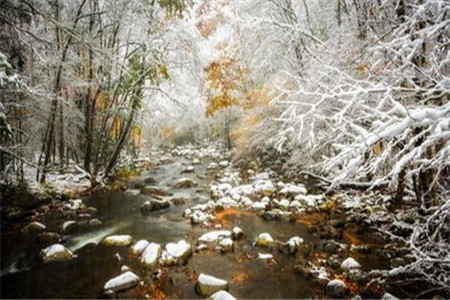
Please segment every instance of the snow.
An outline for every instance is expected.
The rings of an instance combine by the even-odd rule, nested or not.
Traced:
[[[132,271],[128,271],[124,273],[107,281],[104,286],[104,290],[109,290],[118,291],[126,289],[138,284],[140,278],[135,274]]]
[[[148,266],[152,266],[156,264],[161,254],[161,246],[158,244],[154,243],[150,243],[146,248],[143,253],[141,257],[141,263]]]
[[[208,243],[215,242],[224,238],[227,238],[231,236],[231,232],[226,230],[221,230],[223,231],[214,231],[203,234],[199,239],[199,242],[204,242]]]

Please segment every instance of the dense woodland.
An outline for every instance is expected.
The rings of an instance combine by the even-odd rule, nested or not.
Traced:
[[[283,176],[290,179],[302,174],[323,182],[326,196],[353,190],[361,194],[379,193],[389,201],[391,216],[403,213],[413,216],[405,234],[392,229],[391,222],[377,228],[385,237],[401,243],[414,258],[411,262],[378,274],[383,280],[428,282],[427,291],[448,292],[450,273],[450,77],[450,3],[445,0],[210,0],[0,0],[0,176],[3,192],[17,187],[38,188],[52,186],[51,179],[75,171],[87,178],[91,190],[109,184],[155,149],[175,149],[184,145],[221,144],[236,168],[244,172],[256,160],[269,167],[279,159]]]

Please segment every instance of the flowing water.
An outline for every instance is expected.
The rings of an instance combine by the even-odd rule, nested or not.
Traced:
[[[65,236],[65,246],[77,253],[77,258],[71,261],[58,263],[42,264],[39,255],[40,247],[34,238],[18,233],[2,235],[1,246],[1,298],[96,298],[101,294],[104,283],[111,278],[119,275],[121,266],[126,264],[148,283],[120,294],[119,297],[158,297],[167,296],[171,298],[200,298],[195,292],[196,275],[204,273],[228,280],[230,284],[230,292],[237,298],[300,298],[323,297],[323,288],[312,279],[303,277],[294,272],[295,257],[272,251],[275,259],[270,261],[257,259],[258,253],[272,253],[268,250],[255,248],[252,244],[255,237],[263,232],[269,232],[275,240],[285,241],[294,236],[300,236],[309,244],[317,243],[317,238],[311,234],[305,226],[299,223],[275,222],[266,222],[260,217],[249,214],[233,214],[226,219],[228,229],[238,226],[246,233],[245,238],[236,244],[234,253],[223,253],[216,251],[206,251],[195,253],[185,266],[172,267],[165,270],[155,286],[150,278],[155,278],[154,274],[140,266],[136,259],[130,258],[127,248],[106,247],[98,243],[106,236],[113,234],[129,234],[136,240],[144,239],[164,245],[169,242],[175,242],[184,239],[194,246],[199,236],[204,233],[213,230],[191,225],[182,215],[187,207],[209,201],[208,185],[212,178],[206,171],[206,163],[196,166],[194,174],[179,174],[189,161],[182,159],[142,173],[139,177],[130,180],[129,185],[133,186],[149,176],[153,177],[157,185],[167,188],[177,197],[187,198],[186,204],[155,212],[148,215],[141,215],[139,208],[150,196],[128,192],[105,192],[97,193],[84,200],[84,204],[98,208],[98,218],[103,222],[100,227],[93,229],[82,229],[73,234]],[[187,189],[172,189],[173,184],[182,177],[190,177],[201,185],[198,187]],[[63,220],[53,218],[44,222],[50,231],[57,231]],[[363,268],[369,268],[371,264],[379,263],[362,256]],[[155,287],[159,290],[159,294],[155,294]]]

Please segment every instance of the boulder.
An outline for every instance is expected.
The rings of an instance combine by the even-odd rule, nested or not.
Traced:
[[[344,282],[338,279],[334,279],[329,282],[326,286],[326,293],[328,297],[333,298],[341,298],[345,296],[348,292],[348,289]]]
[[[38,235],[37,240],[39,244],[47,246],[50,245],[60,243],[62,240],[62,238],[60,234],[53,232],[43,232]]]
[[[223,290],[227,291],[229,288],[228,282],[222,279],[217,278],[209,275],[202,274],[198,277],[198,281],[196,287],[196,291],[198,292],[200,296],[205,297],[211,296],[213,294],[219,291]]]
[[[132,244],[133,240],[133,238],[129,235],[114,235],[106,237],[105,237],[102,242],[103,245],[108,246],[128,246]]]
[[[143,264],[150,267],[156,265],[161,255],[161,246],[158,244],[154,243],[150,243],[143,252],[140,260],[142,264]]]
[[[44,231],[46,228],[47,227],[43,224],[39,222],[34,221],[25,226],[22,230],[23,233],[28,233]]]
[[[300,247],[304,242],[305,241],[301,238],[297,236],[296,236],[294,237],[293,237],[286,242],[287,247],[290,254],[297,252]]]
[[[220,161],[218,165],[223,168],[225,168],[229,166],[229,162],[225,160],[224,161]]]
[[[144,178],[143,182],[148,185],[152,185],[156,184],[156,180],[151,176]]]
[[[125,290],[134,286],[138,284],[140,280],[140,278],[135,274],[131,271],[128,271],[124,273],[107,281],[104,286],[104,290],[111,290],[115,292]]]
[[[149,244],[150,243],[146,240],[140,240],[134,244],[131,249],[132,253],[136,255],[141,255],[145,250]]]
[[[191,216],[191,223],[194,224],[200,224],[204,222],[208,219],[208,215],[201,211],[195,211]]]
[[[396,297],[389,293],[385,293],[381,298],[381,300],[397,300],[400,299]]]
[[[180,179],[174,184],[173,188],[190,188],[194,187],[198,185],[194,180],[190,178],[185,177]]]
[[[160,187],[148,185],[146,186],[145,186],[141,189],[141,193],[147,195],[165,196],[169,196],[169,192]]]
[[[90,220],[88,224],[89,224],[89,226],[93,227],[97,227],[102,225],[102,223],[99,219],[95,218],[91,220]]]
[[[261,202],[254,202],[252,205],[252,210],[255,211],[259,212],[264,211],[266,210],[268,206],[267,203]]]
[[[77,230],[78,228],[79,227],[77,222],[73,220],[68,220],[70,221],[65,221],[62,225],[62,232],[65,234],[69,234]]]
[[[237,299],[226,291],[222,290],[217,292],[216,292],[210,296],[210,299],[213,300],[235,300]]]
[[[264,247],[269,247],[273,245],[274,241],[270,234],[266,233],[262,233],[256,238],[255,242],[255,246]]]
[[[306,195],[307,191],[304,185],[285,184],[279,193],[283,195],[290,196],[294,197],[300,194],[301,195]]]
[[[54,244],[42,250],[41,249],[40,255],[44,263],[54,262],[59,261],[64,261],[71,260],[76,257],[71,251],[60,244]]]
[[[194,166],[190,165],[191,166],[188,166],[181,171],[181,173],[193,173],[194,171]]]
[[[235,240],[239,240],[243,238],[244,234],[243,230],[242,229],[238,227],[234,227],[232,230],[232,238]]]
[[[361,267],[361,266],[354,258],[350,257],[349,257],[342,262],[341,266],[340,266],[342,270],[347,271],[358,269],[362,268]]]
[[[286,199],[281,199],[283,200],[279,201],[278,206],[280,209],[285,210],[285,211],[289,209],[290,201]]]
[[[224,238],[224,239],[220,241],[218,246],[221,252],[229,252],[234,251],[234,244],[231,238]]]
[[[188,259],[192,256],[192,249],[189,243],[184,240],[182,240],[177,243],[168,243],[165,248],[165,250],[162,254],[160,260],[163,265],[184,264],[186,263]]]
[[[212,162],[208,165],[207,170],[214,170],[218,168],[219,167],[217,163],[213,162]]]
[[[182,197],[176,197],[171,199],[172,203],[177,206],[184,205],[187,203],[187,199]]]
[[[164,199],[162,200],[153,199],[151,200],[145,201],[140,208],[141,213],[143,214],[147,214],[151,212],[156,211],[170,207],[170,205],[169,201]]]
[[[170,207],[170,205],[169,201],[165,199],[161,200],[154,199],[152,200],[153,204],[152,209],[154,211],[156,211],[168,208]]]
[[[223,238],[227,238],[231,236],[231,232],[226,230],[223,230],[219,231],[214,231],[203,234],[199,239],[199,242],[203,242],[207,243],[216,242],[223,239]]]
[[[264,196],[270,196],[275,190],[276,189],[273,183],[269,180],[257,180],[259,181],[255,182],[255,190],[258,194],[259,193]]]

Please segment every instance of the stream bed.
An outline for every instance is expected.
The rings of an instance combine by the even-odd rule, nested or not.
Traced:
[[[173,161],[144,172],[126,182],[130,189],[126,191],[97,192],[82,200],[86,206],[95,207],[98,211],[96,216],[101,222],[100,226],[80,228],[72,233],[64,235],[64,245],[78,256],[71,261],[43,264],[39,254],[42,247],[36,240],[36,235],[25,235],[16,229],[1,235],[1,298],[102,298],[104,283],[121,273],[121,268],[126,265],[143,279],[138,286],[119,292],[115,296],[121,298],[202,298],[196,292],[195,287],[199,273],[208,274],[229,281],[229,293],[238,298],[327,298],[323,282],[298,270],[295,266],[301,261],[298,256],[286,254],[275,249],[255,247],[254,240],[260,233],[269,233],[276,241],[286,241],[295,236],[301,237],[313,251],[301,259],[323,261],[328,257],[322,247],[316,245],[324,243],[307,222],[267,221],[250,211],[222,213],[220,219],[223,229],[231,229],[236,226],[244,230],[244,238],[234,243],[234,251],[223,253],[213,248],[202,251],[195,251],[185,265],[149,269],[144,267],[129,253],[129,247],[107,247],[100,243],[106,236],[120,234],[131,235],[135,241],[143,239],[163,246],[168,243],[186,240],[195,250],[199,236],[216,229],[206,226],[192,225],[189,219],[183,217],[184,210],[194,205],[210,202],[209,184],[214,180],[215,173],[207,171],[208,159],[195,166],[195,172],[182,174],[183,169],[190,164],[189,160],[178,157]],[[141,186],[147,178],[152,178],[153,185],[167,189],[171,194],[170,198],[181,198],[186,200],[178,205],[172,203],[169,208],[145,214],[141,213],[140,208],[151,196],[135,192],[133,187]],[[363,271],[388,267],[386,260],[372,253],[357,253],[357,258]],[[60,232],[61,225],[66,219],[50,214],[41,220],[46,226],[48,231]],[[197,182],[199,186],[188,188],[173,188],[174,183],[184,176]],[[349,238],[345,233],[338,241],[348,246],[358,238],[356,234]],[[273,255],[272,259],[259,259],[260,253]],[[366,244],[378,242],[364,235]],[[366,290],[364,296],[374,296]]]

